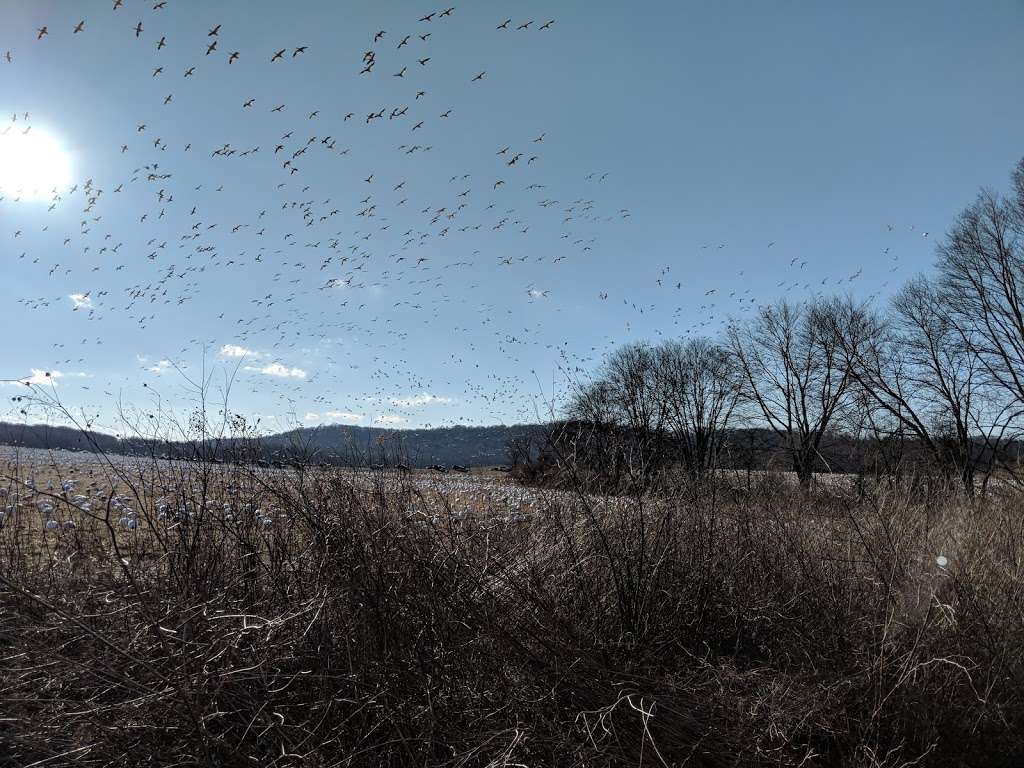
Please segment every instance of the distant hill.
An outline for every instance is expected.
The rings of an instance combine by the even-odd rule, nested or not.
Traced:
[[[472,427],[457,426],[444,428],[399,430],[340,425],[298,429],[245,442],[246,448],[269,457],[301,454],[318,461],[337,463],[361,462],[374,463],[385,457],[390,461],[407,463],[411,466],[424,467],[434,464],[474,466],[502,465],[509,462],[508,444],[511,439],[539,433],[540,425]],[[177,443],[156,443],[139,439],[124,440],[107,434],[93,432],[85,433],[73,428],[45,425],[28,425],[0,422],[0,444],[46,449],[92,450],[94,444],[105,452],[131,455],[154,453],[188,457],[194,453],[193,446]],[[215,455],[230,451],[239,442],[228,440],[209,446]]]
[[[532,434],[540,435],[541,425],[526,425],[475,427],[458,426],[441,428],[397,430],[343,425],[299,429],[265,438],[261,441],[264,446],[281,450],[295,451],[344,462],[351,460],[377,461],[385,457],[393,462],[404,462],[411,466],[424,467],[433,464],[475,466],[501,465],[509,462],[508,444],[512,439]]]

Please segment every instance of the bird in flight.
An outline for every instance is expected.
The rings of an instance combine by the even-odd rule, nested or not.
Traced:
[[[539,30],[543,30],[548,29],[555,23],[555,20],[551,20],[539,27]]]
[[[135,35],[137,38],[140,37],[143,30],[143,25],[141,21],[136,25],[135,30]]]
[[[221,24],[218,24],[208,32],[208,36],[218,36],[220,28],[221,28]]]
[[[271,61],[272,63],[282,58],[286,51],[286,49],[281,49],[275,53],[272,57]]]
[[[84,20],[81,20],[74,28],[73,33],[76,34],[84,30]]]
[[[475,82],[481,80],[485,77],[486,73],[487,72],[481,72],[472,79],[472,82]]]
[[[308,46],[301,46],[296,48],[295,48],[292,54],[293,58],[307,51]]]
[[[511,24],[513,19],[509,18],[496,28],[499,29],[508,29],[510,24]]]
[[[43,26],[37,30],[37,40],[41,40],[45,36],[48,34],[48,30],[47,26]]]
[[[166,39],[163,35],[158,42],[157,47],[158,50],[160,50],[166,46]]]
[[[436,12],[433,12],[420,18],[419,22],[430,22],[436,14]]]
[[[240,56],[240,52],[236,51],[229,54],[229,64],[233,64]]]

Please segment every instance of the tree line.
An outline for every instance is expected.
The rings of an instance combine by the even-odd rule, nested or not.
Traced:
[[[612,353],[592,380],[575,386],[561,422],[550,430],[539,454],[571,460],[572,468],[607,478],[627,476],[648,481],[672,467],[699,481],[721,466],[723,452],[736,428],[755,426],[772,431],[801,485],[809,486],[816,470],[829,469],[822,442],[837,434],[876,445],[879,456],[889,456],[888,471],[899,472],[901,452],[907,444],[936,471],[957,480],[970,495],[998,469],[1015,478],[1018,469],[1012,455],[1024,413],[1024,159],[1013,171],[1009,193],[983,191],[962,211],[939,245],[935,272],[910,279],[884,306],[843,296],[822,296],[803,301],[781,300],[760,308],[751,319],[730,322],[722,338],[630,344]],[[524,461],[530,449],[513,445],[513,460]]]

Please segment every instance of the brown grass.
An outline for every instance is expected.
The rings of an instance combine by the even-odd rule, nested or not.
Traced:
[[[139,522],[126,530],[109,497],[86,512],[53,489],[56,519],[75,519],[75,529],[48,533],[23,476],[43,469],[10,465],[6,502],[19,508],[0,527],[0,761],[13,765],[450,766],[571,765],[809,766],[1014,765],[1024,763],[1024,527],[1020,494],[1007,491],[968,503],[952,489],[877,486],[861,494],[827,489],[808,495],[766,476],[748,490],[717,484],[683,488],[673,499],[593,498],[577,493],[523,493],[495,483],[493,491],[452,480],[339,470],[256,473],[237,467],[154,464],[134,468],[96,463],[92,479],[102,491],[115,481]],[[87,468],[56,468],[54,477],[88,478]]]

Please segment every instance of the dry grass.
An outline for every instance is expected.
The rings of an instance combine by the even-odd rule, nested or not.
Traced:
[[[683,488],[674,499],[608,498],[524,490],[486,478],[439,478],[345,471],[258,472],[226,466],[100,463],[49,467],[37,459],[9,464],[0,541],[0,760],[12,765],[479,766],[542,765],[838,766],[1019,765],[1024,727],[1024,529],[1020,495],[1008,491],[969,503],[948,489],[873,488],[862,494],[828,489],[808,496],[767,476],[749,490],[724,485]],[[76,521],[74,529],[44,531],[46,518]],[[70,474],[79,487],[61,492]],[[36,493],[23,483],[36,474]]]

